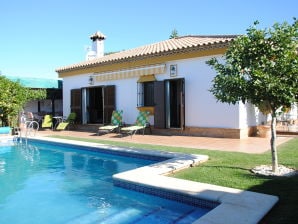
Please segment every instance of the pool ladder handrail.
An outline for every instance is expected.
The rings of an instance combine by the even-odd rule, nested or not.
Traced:
[[[35,136],[36,132],[39,130],[39,123],[36,121],[32,120],[25,122],[23,130],[22,128],[15,128],[14,133],[15,131],[14,139],[18,137],[21,143],[23,138],[22,134],[22,131],[25,130],[25,135],[24,137],[27,142],[27,140],[28,136]]]
[[[26,121],[25,123],[26,135],[26,139],[28,135],[32,136],[33,135],[31,135],[34,130],[33,137],[39,129],[39,123],[37,121],[31,120],[33,121]]]

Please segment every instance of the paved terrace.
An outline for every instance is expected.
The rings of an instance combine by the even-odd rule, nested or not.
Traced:
[[[251,137],[243,139],[214,138],[205,137],[183,136],[173,136],[151,135],[148,134],[144,135],[137,134],[132,136],[125,136],[121,137],[119,134],[111,133],[98,136],[95,132],[77,131],[72,131],[68,130],[62,131],[40,130],[42,131],[38,131],[37,135],[44,136],[59,135],[64,136],[68,136],[81,138],[85,138],[123,142],[133,143],[148,144],[170,146],[192,148],[203,149],[216,150],[240,152],[249,153],[263,153],[270,150],[270,138]],[[297,136],[277,135],[277,145],[279,145]]]

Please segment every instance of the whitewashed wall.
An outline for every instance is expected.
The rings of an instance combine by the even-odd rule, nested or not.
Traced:
[[[211,82],[215,75],[215,71],[205,63],[211,57],[202,57],[198,58],[168,62],[166,66],[167,68],[165,74],[156,75],[157,80],[171,79],[169,70],[170,64],[177,64],[177,76],[172,78],[185,78],[185,118],[186,126],[191,127],[206,127],[229,128],[244,128],[256,124],[254,109],[248,104],[243,104],[231,105],[218,102],[209,90],[211,87]],[[134,123],[138,112],[136,108],[137,104],[137,78],[129,79],[109,81],[98,83],[95,82],[93,86],[108,85],[116,85],[116,109],[123,109],[124,113],[123,118],[126,123],[130,124]],[[88,80],[90,74],[86,74],[73,77],[67,77],[63,79],[63,110],[64,114],[70,114],[70,90],[76,88],[89,87]],[[151,124],[153,124],[153,117],[151,117]]]
[[[52,111],[52,101],[48,99],[46,100],[40,100],[40,112],[45,113],[51,113]],[[37,113],[38,111],[38,100],[34,100],[27,102],[25,106],[24,107],[24,111],[26,112],[30,112]],[[62,103],[63,105],[62,99],[60,99],[54,101],[55,105],[55,110],[56,114],[60,114],[63,112]]]
[[[137,78],[132,78],[134,79],[127,79],[119,80],[116,85],[116,105],[117,109],[122,109],[124,113],[123,114],[123,121],[128,124],[132,124],[135,123],[137,115],[138,115],[137,104]],[[151,120],[150,121],[153,125],[153,121],[151,116]],[[113,83],[108,83],[111,84]]]
[[[28,102],[27,102],[24,107],[24,111],[27,112],[34,112],[32,113],[38,112],[38,101],[33,100]]]
[[[91,86],[116,85],[116,109],[120,109],[124,111],[123,118],[124,122],[132,125],[135,121],[138,113],[137,107],[136,109],[137,103],[137,78],[133,78],[135,79],[130,79],[116,80],[101,82],[100,83],[96,82]],[[90,74],[84,74],[86,75],[81,75],[73,77],[64,78],[63,83],[63,99],[64,101],[63,106],[63,110],[64,114],[70,114],[70,90],[78,88],[91,87],[88,83],[88,79]]]
[[[185,118],[186,126],[195,127],[207,127],[230,128],[239,128],[238,112],[238,106],[231,106],[227,104],[223,104],[218,102],[209,90],[212,87],[211,82],[215,75],[215,71],[211,69],[212,68],[205,63],[211,57],[201,57],[192,59],[169,62],[167,67],[169,70],[170,64],[177,64],[178,76],[174,78],[185,78]],[[170,75],[166,75],[168,79]],[[166,73],[169,74],[169,71]]]
[[[89,76],[88,74],[86,75],[82,75],[71,77],[67,77],[63,78],[63,115],[66,116],[71,112],[70,108],[71,98],[70,100],[71,96],[70,94],[71,89],[76,89],[88,86],[88,80]]]

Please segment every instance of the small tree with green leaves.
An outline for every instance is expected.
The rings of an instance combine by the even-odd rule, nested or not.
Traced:
[[[249,28],[246,35],[240,36],[233,41],[224,55],[225,63],[220,63],[215,57],[206,62],[216,70],[217,74],[213,80],[211,91],[218,101],[231,104],[235,104],[242,101],[244,103],[249,102],[258,107],[261,112],[271,114],[271,138],[272,170],[276,173],[278,166],[278,161],[276,147],[276,121],[278,110],[288,108],[298,100],[298,59],[297,55],[298,43],[298,23],[295,17],[292,25],[286,22],[281,24],[277,23],[270,28],[266,29],[257,29],[258,22]]]
[[[14,82],[10,80],[3,76],[0,76],[0,90],[1,88],[0,97],[0,117],[3,125],[14,126],[17,124],[17,120],[19,113],[23,108],[26,103],[31,100],[38,99],[46,99],[46,89],[41,89],[33,90],[22,86],[18,81]]]
[[[171,39],[179,37],[178,32],[175,28],[174,31],[173,29],[169,38],[170,39]]]

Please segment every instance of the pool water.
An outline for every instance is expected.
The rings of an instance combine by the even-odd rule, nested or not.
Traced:
[[[156,161],[107,154],[73,148],[35,142],[28,142],[28,144],[19,144],[0,147],[0,223],[28,224],[67,223],[75,224],[104,223],[181,223],[191,223],[209,211],[211,209],[200,208],[154,196],[140,193],[113,186],[112,174],[155,163]]]

